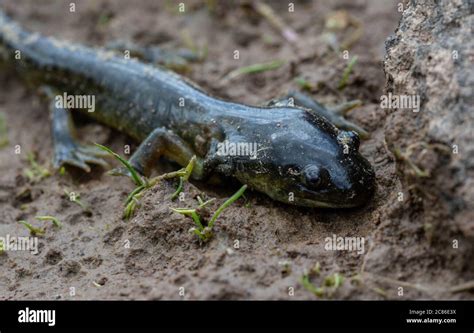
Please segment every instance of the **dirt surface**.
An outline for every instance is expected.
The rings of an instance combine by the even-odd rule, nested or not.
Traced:
[[[165,1],[77,1],[75,14],[69,12],[69,1],[9,1],[2,1],[2,8],[29,29],[59,38],[96,46],[118,39],[128,39],[144,45],[164,43],[179,47],[189,44],[188,40],[201,47],[207,45],[208,55],[202,63],[194,64],[187,76],[215,95],[241,102],[259,104],[298,88],[295,78],[302,77],[314,86],[311,94],[323,104],[331,105],[359,98],[365,103],[350,113],[348,117],[371,132],[371,138],[361,144],[361,152],[375,166],[377,189],[373,200],[363,208],[348,210],[302,209],[279,204],[260,194],[251,192],[224,211],[216,224],[214,239],[202,245],[188,230],[194,225],[191,220],[171,211],[170,207],[190,207],[196,205],[195,195],[218,198],[209,208],[214,210],[239,187],[234,185],[186,184],[184,202],[170,202],[170,196],[176,188],[176,182],[162,183],[147,193],[135,216],[129,221],[122,221],[123,202],[133,186],[129,179],[108,176],[100,167],[87,174],[72,170],[64,175],[55,174],[33,184],[24,175],[28,152],[34,152],[40,165],[51,165],[52,147],[47,106],[13,74],[1,72],[0,111],[6,114],[9,144],[0,151],[0,235],[28,236],[28,230],[16,221],[23,220],[45,228],[45,235],[39,238],[39,254],[23,251],[7,251],[0,255],[0,299],[314,299],[318,297],[344,299],[406,299],[473,298],[469,290],[453,293],[447,289],[474,278],[473,265],[453,247],[433,241],[420,204],[425,199],[408,194],[399,166],[385,143],[385,132],[393,128],[386,122],[389,112],[379,107],[385,81],[382,65],[385,52],[384,41],[396,28],[401,14],[397,9],[397,1],[296,1],[294,12],[288,12],[288,2],[276,2],[271,6],[300,37],[296,43],[290,43],[249,5],[221,4],[213,7],[186,1],[185,13],[177,13],[177,3]],[[121,153],[125,144],[137,145],[125,136],[95,123],[81,121],[78,132],[82,141],[99,142]],[[222,77],[235,68],[278,59],[285,60],[286,64],[275,70],[225,81]],[[365,252],[325,250],[325,239],[334,235],[341,237],[365,237]],[[338,85],[348,62],[334,47],[349,41],[353,38],[348,57],[359,56],[345,89],[339,90]],[[310,283],[317,287],[334,274],[345,277],[338,288],[326,287],[321,295],[317,296],[302,285],[302,276],[310,272]],[[80,194],[82,201],[90,207],[91,215],[65,197],[64,189]],[[60,230],[48,222],[34,220],[39,214],[56,216],[64,224]],[[336,11],[345,11],[338,15],[339,31],[326,26]],[[364,29],[357,39],[357,23]],[[21,154],[14,154],[16,144],[21,146]],[[234,49],[239,51],[241,59],[234,59]],[[399,201],[399,192],[406,193],[406,198]],[[405,124],[398,122],[392,125],[400,129]],[[319,274],[313,269],[319,263]]]

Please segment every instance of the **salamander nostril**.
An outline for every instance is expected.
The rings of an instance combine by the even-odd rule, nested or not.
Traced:
[[[340,131],[337,137],[338,140],[341,144],[346,145],[353,149],[357,151],[359,149],[360,141],[359,135],[356,132],[352,131]]]
[[[360,145],[360,140],[359,135],[355,132],[353,131],[349,131],[348,134],[350,136],[353,148],[356,150],[358,150]]]

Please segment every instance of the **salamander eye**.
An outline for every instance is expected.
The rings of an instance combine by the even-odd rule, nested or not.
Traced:
[[[327,170],[323,168],[321,168],[315,165],[310,165],[305,168],[303,172],[305,181],[305,183],[309,188],[313,189],[317,189],[327,184],[327,183],[329,179],[329,174]]]

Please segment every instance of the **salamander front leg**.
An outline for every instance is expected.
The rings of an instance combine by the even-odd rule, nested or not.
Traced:
[[[186,166],[195,154],[188,144],[177,135],[163,128],[157,128],[140,144],[137,150],[130,159],[129,162],[137,171],[143,175],[148,176],[150,175],[158,159],[163,156],[170,160],[175,162],[182,166]],[[194,167],[192,176],[196,179],[202,178],[203,174],[203,163],[202,159],[198,158]],[[127,171],[123,168],[118,168],[111,171],[110,173],[114,175],[127,175]]]
[[[344,116],[348,111],[358,106],[362,103],[358,100],[346,102],[330,108],[324,106],[315,100],[310,96],[304,93],[297,91],[291,91],[282,99],[269,102],[273,105],[288,106],[292,103],[296,106],[300,106],[310,110],[319,115],[324,117],[340,129],[347,130],[351,130],[357,132],[361,138],[365,139],[370,136],[368,132],[356,124],[345,119]]]
[[[66,109],[56,107],[54,100],[52,91],[47,88],[42,89],[50,99],[50,115],[52,123],[52,133],[54,148],[53,166],[57,169],[65,165],[69,165],[77,167],[87,172],[91,171],[89,164],[94,164],[102,166],[105,168],[108,167],[108,163],[100,157],[108,155],[93,145],[81,145],[76,141],[73,121],[70,111]]]

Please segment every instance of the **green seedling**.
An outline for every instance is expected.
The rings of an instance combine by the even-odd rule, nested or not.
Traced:
[[[38,182],[45,178],[50,176],[51,174],[48,169],[38,164],[33,153],[28,153],[27,156],[28,162],[30,163],[30,167],[29,168],[25,168],[24,172],[25,176],[29,179],[30,182]]]
[[[146,191],[154,186],[163,180],[177,178],[179,179],[179,185],[177,189],[170,198],[173,200],[180,195],[184,187],[184,183],[189,180],[196,162],[196,156],[193,156],[186,167],[176,171],[171,172],[149,179],[140,176],[139,174],[128,161],[107,147],[101,145],[96,143],[99,148],[110,154],[115,158],[128,170],[130,177],[137,187],[127,196],[123,213],[123,218],[126,220],[130,219],[140,204],[140,200]]]
[[[177,198],[182,191],[183,190],[183,186],[184,182],[183,177],[179,177],[179,182],[177,190],[172,194],[171,199],[174,200]]]
[[[127,220],[131,218],[133,215],[136,209],[140,204],[139,200],[140,200],[144,193],[145,187],[146,186],[140,186],[136,188],[127,196],[127,198],[125,202],[125,207],[123,213],[123,219]]]
[[[184,186],[184,183],[189,180],[189,178],[191,175],[195,165],[196,159],[197,158],[193,157],[188,164],[184,170],[185,174],[184,175],[179,177],[179,184],[177,190],[175,191],[171,197],[172,200],[175,200],[179,195],[182,191]]]
[[[305,289],[311,292],[318,297],[322,297],[326,296],[329,297],[342,285],[344,281],[344,277],[340,274],[336,273],[327,276],[323,279],[322,283],[319,287],[313,284],[311,281],[312,278],[320,276],[320,266],[319,261],[309,272],[303,275],[301,279],[301,283]]]
[[[197,227],[198,228],[191,228],[191,232],[195,233],[201,240],[205,241],[209,235],[209,233],[203,225],[200,217],[197,212],[200,209],[202,209],[210,203],[215,200],[215,197],[205,202],[198,195],[197,199],[200,205],[196,209],[178,208],[170,208],[176,212],[188,216],[192,218]]]
[[[3,254],[5,250],[5,246],[4,245],[3,240],[0,240],[0,255],[1,255]]]
[[[276,60],[271,62],[255,64],[248,66],[239,68],[232,71],[227,74],[224,78],[225,81],[231,80],[245,74],[253,74],[268,71],[277,69],[281,67],[285,62],[281,60]]]
[[[88,205],[84,204],[80,199],[80,193],[70,192],[65,189],[64,188],[64,192],[65,194],[71,202],[73,202],[78,205],[83,209],[83,211],[89,214],[92,214],[92,212]]]
[[[207,0],[205,1],[207,9],[209,13],[214,14],[216,12],[217,6],[217,0]]]
[[[130,177],[134,183],[137,186],[127,197],[123,214],[123,219],[129,219],[133,214],[135,210],[139,204],[139,200],[143,195],[144,190],[152,186],[149,183],[146,178],[142,178],[132,165],[125,159],[118,154],[113,151],[109,148],[99,144],[95,143],[96,146],[105,151],[111,155],[119,161],[129,173]]]
[[[374,288],[369,288],[373,291],[381,296],[385,298],[388,297],[388,293],[383,289],[379,287],[372,287]]]
[[[342,77],[339,83],[338,88],[340,90],[344,89],[347,85],[347,84],[349,77],[353,70],[353,68],[357,62],[359,57],[355,56],[351,58],[351,59],[344,70],[343,73]]]
[[[61,228],[62,226],[61,222],[56,218],[52,216],[36,216],[35,218],[42,221],[51,221],[56,227]]]
[[[239,190],[222,204],[214,213],[211,218],[206,225],[202,223],[201,218],[198,213],[199,210],[203,208],[210,203],[213,199],[203,202],[202,203],[202,198],[198,197],[199,206],[196,208],[170,208],[175,212],[192,218],[196,226],[190,230],[192,232],[198,236],[202,241],[208,241],[212,236],[212,230],[216,221],[225,208],[229,206],[239,198],[241,197],[247,188],[247,185],[243,185]]]
[[[302,275],[301,282],[304,288],[311,292],[318,297],[323,297],[324,295],[324,289],[321,287],[317,287],[310,281],[310,277],[309,274]]]
[[[313,84],[307,80],[301,77],[297,77],[299,78],[295,78],[295,83],[299,85],[302,90],[311,91],[315,88]]]
[[[188,29],[185,29],[180,32],[181,42],[185,49],[189,50],[195,55],[197,59],[195,60],[200,61],[202,61],[207,58],[208,54],[208,46],[206,42],[205,44],[200,46],[195,43],[195,38],[192,37]]]
[[[1,112],[0,113],[0,148],[2,148],[8,145],[9,142],[8,135],[5,113]]]
[[[106,13],[102,13],[99,17],[97,21],[98,26],[104,26],[110,23],[110,20],[114,17],[110,14]]]
[[[313,268],[312,268],[310,272],[316,275],[319,275],[320,273],[321,267],[319,261],[318,261]]]
[[[20,220],[19,223],[23,224],[29,231],[32,236],[43,236],[45,233],[44,229],[38,228],[33,226],[29,223],[23,220]]]
[[[143,196],[146,191],[154,186],[163,180],[178,178],[180,180],[180,184],[174,194],[172,195],[172,199],[178,196],[182,191],[184,182],[187,181],[192,173],[192,171],[196,162],[196,156],[193,156],[186,167],[176,171],[171,172],[158,176],[146,181],[146,184],[139,186],[132,191],[127,198],[125,203],[125,207],[123,217],[124,219],[128,219],[132,217],[136,209],[140,204],[140,200]]]
[[[344,278],[341,274],[337,273],[332,274],[334,275],[330,275],[325,278],[323,284],[326,287],[332,288],[335,290],[340,287],[343,283],[344,282]]]
[[[281,274],[285,276],[291,274],[292,269],[291,262],[289,261],[282,261],[278,263],[281,268]]]

